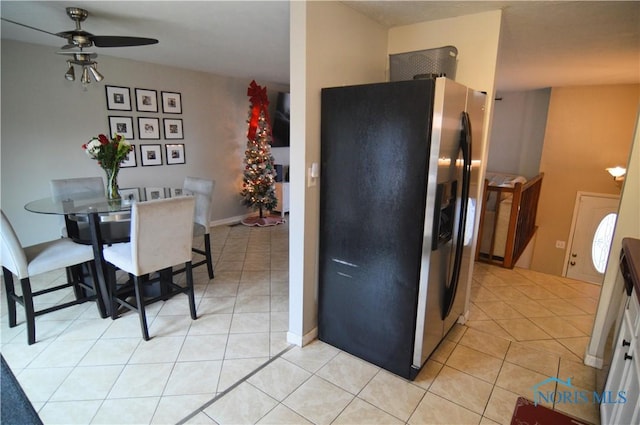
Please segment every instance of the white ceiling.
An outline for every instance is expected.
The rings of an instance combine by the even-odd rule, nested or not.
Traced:
[[[73,28],[74,24],[65,14],[65,6],[85,7],[91,15],[82,25],[85,30],[97,35],[123,35],[158,38],[158,45],[121,48],[94,48],[96,53],[238,77],[289,84],[289,3],[285,1],[126,1],[4,1],[0,3],[2,17],[55,33]],[[504,12],[496,86],[501,90],[522,90],[553,86],[640,83],[640,1],[582,1],[576,2],[556,1],[442,1],[349,1],[344,3],[388,27],[446,18],[501,8]],[[2,21],[2,38],[52,46],[52,54],[65,43],[63,39]]]

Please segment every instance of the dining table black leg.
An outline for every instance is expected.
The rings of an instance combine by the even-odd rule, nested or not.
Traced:
[[[97,293],[98,303],[101,317],[105,318],[111,315],[111,303],[107,283],[107,267],[103,256],[102,237],[100,227],[100,219],[98,213],[89,213],[89,224],[92,244],[97,275],[97,282],[95,282],[95,286]]]

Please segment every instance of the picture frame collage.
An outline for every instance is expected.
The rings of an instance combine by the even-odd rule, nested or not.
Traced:
[[[108,115],[109,132],[110,136],[116,133],[121,134],[129,141],[136,140],[136,125],[139,142],[140,166],[153,166],[186,164],[184,143],[174,142],[184,139],[183,119],[173,116],[182,114],[182,105],[181,92],[160,91],[160,97],[157,90],[140,88],[134,88],[134,95],[132,99],[130,87],[105,85],[107,111],[133,112],[133,104],[139,116],[119,115]],[[121,165],[121,169],[138,166],[136,155],[136,145],[132,144],[134,148]],[[164,146],[164,162],[162,153],[163,149],[161,143],[143,143],[147,141],[161,140],[163,137],[166,142]],[[153,116],[162,113],[170,116]]]

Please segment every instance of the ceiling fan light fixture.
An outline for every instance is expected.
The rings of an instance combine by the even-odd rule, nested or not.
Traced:
[[[89,71],[95,80],[95,81],[99,82],[103,80],[104,76],[100,73],[98,72],[97,67],[97,62],[93,62],[88,68]]]
[[[85,66],[84,65],[82,73],[81,82],[84,85],[86,85],[90,83],[91,82],[90,80],[88,68],[89,67]]]
[[[65,79],[69,81],[74,81],[75,79],[75,72],[73,66],[70,61],[67,61],[68,67],[68,69],[65,74]]]

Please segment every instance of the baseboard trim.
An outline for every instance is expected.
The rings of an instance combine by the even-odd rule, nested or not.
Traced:
[[[584,364],[598,369],[602,369],[604,363],[603,359],[593,355],[586,353],[585,352],[584,360]]]
[[[251,216],[251,212],[243,215],[235,216],[222,219],[216,220],[210,222],[210,227],[220,226],[227,225],[233,225],[238,224],[244,219],[247,217]]]
[[[287,342],[302,347],[308,344],[317,338],[318,334],[318,329],[316,327],[306,334],[302,336],[295,334],[291,332],[287,332]]]

